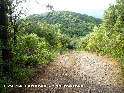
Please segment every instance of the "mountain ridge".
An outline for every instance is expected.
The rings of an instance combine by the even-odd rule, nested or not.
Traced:
[[[28,17],[30,20],[39,22],[43,23],[52,24],[57,24],[61,25],[59,27],[63,34],[65,34],[71,37],[77,37],[84,36],[90,32],[92,32],[95,25],[98,26],[100,23],[101,25],[101,19],[90,16],[89,16],[86,14],[82,14],[74,12],[66,11],[51,11],[53,12],[48,12],[40,14],[35,14]]]

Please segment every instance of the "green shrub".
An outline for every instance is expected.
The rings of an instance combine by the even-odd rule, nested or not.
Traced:
[[[76,38],[71,38],[69,43],[68,46],[69,49],[78,49],[80,46],[80,39]]]
[[[28,33],[29,34],[33,33],[37,35],[38,37],[43,38],[48,42],[51,48],[57,50],[57,48],[60,46],[58,46],[60,42],[59,41],[60,31],[61,33],[60,28],[59,30],[57,25],[46,24],[42,24],[37,22],[30,22],[28,23],[29,25],[25,27],[24,33]]]
[[[43,63],[47,61],[49,58],[50,60],[51,53],[49,51],[49,44],[44,40],[46,39],[40,38],[35,34],[27,34],[21,37],[18,37],[17,42],[18,40],[17,45],[17,46],[13,48],[14,60],[19,61],[17,62],[22,62],[19,64],[28,65],[34,65],[40,63],[38,62],[43,62]]]
[[[34,75],[35,70],[29,67],[25,68],[18,67],[14,67],[11,72],[11,75],[13,76],[11,76],[13,84],[17,84],[21,83],[22,84],[28,81],[29,77],[33,75]]]
[[[8,89],[3,86],[9,84],[8,82],[8,78],[4,76],[0,76],[1,77],[0,80],[0,93],[8,93]]]

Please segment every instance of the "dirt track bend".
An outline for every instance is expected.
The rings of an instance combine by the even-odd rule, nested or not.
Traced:
[[[31,80],[28,84],[31,85],[44,85],[43,87],[39,86],[41,87],[36,86],[35,88],[27,88],[23,89],[20,91],[18,91],[18,93],[124,93],[124,91],[122,87],[122,84],[118,84],[117,81],[120,77],[120,68],[116,61],[105,57],[98,56],[95,54],[89,53],[84,51],[80,52],[73,52],[75,51],[71,52],[72,53],[62,55],[57,58],[46,67],[44,73],[40,73],[40,66],[39,68],[39,72],[36,77]],[[16,92],[17,93],[17,90]]]

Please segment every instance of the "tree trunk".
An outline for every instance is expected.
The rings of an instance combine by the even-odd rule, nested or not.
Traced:
[[[8,1],[6,0],[0,0],[0,37],[2,44],[2,57],[3,61],[9,61],[11,58],[11,51],[9,42],[9,38],[8,23],[8,15],[7,14],[8,10],[8,6],[6,2]]]

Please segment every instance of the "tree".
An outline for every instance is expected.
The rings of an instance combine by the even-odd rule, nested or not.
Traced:
[[[4,62],[3,68],[5,72],[7,72],[8,66],[10,64],[8,64],[12,58],[12,56],[10,44],[10,34],[9,23],[9,19],[8,14],[10,17],[11,18],[10,14],[11,15],[10,11],[12,6],[12,4],[14,0],[0,0],[0,33],[1,47],[1,53],[2,59]],[[14,35],[15,33],[14,39],[16,39],[17,25],[16,23],[13,24],[14,30]]]
[[[0,0],[0,31],[1,29],[0,33],[0,37],[2,44],[2,57],[3,61],[9,61],[11,58],[11,50],[9,42],[9,37],[8,22],[8,14],[7,16],[8,12],[8,4],[9,0]]]
[[[115,5],[110,6],[105,12],[103,16],[102,23],[97,29],[94,29],[94,32],[90,33],[89,35],[89,39],[86,41],[88,41],[85,46],[86,49],[91,51],[99,53],[103,55],[108,55],[118,59],[123,59],[124,57],[124,10],[123,12],[124,6],[124,0],[117,0],[117,4]],[[86,40],[87,36],[82,40]],[[122,63],[124,64],[124,60]]]
[[[25,21],[22,19],[23,20],[19,20],[21,19],[21,16],[25,15],[25,11],[28,9],[24,9],[23,6],[19,5],[26,2],[25,0],[12,0],[12,1],[9,6],[9,20],[11,27],[13,30],[13,41],[15,46],[17,42],[16,38],[17,40],[17,34],[20,28],[21,28],[20,25],[20,21]],[[17,9],[20,7],[22,9]]]

